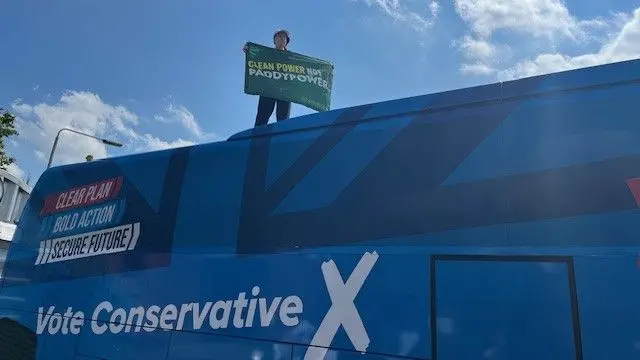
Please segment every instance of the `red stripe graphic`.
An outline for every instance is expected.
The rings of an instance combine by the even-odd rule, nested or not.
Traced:
[[[637,203],[640,208],[640,178],[634,178],[626,180],[626,182],[630,190],[634,196]]]
[[[80,186],[47,196],[40,214],[45,215],[95,204],[113,199],[118,195],[122,185],[123,177],[121,176],[116,178],[112,178],[93,183]]]

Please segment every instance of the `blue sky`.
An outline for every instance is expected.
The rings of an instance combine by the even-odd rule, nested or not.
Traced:
[[[7,142],[7,149],[19,162],[9,170],[34,183],[43,171],[57,129],[66,126],[125,143],[122,149],[107,148],[87,138],[64,134],[53,164],[82,161],[89,152],[98,158],[220,140],[253,126],[257,98],[243,93],[244,61],[242,46],[247,40],[271,46],[272,33],[279,28],[288,28],[292,36],[290,50],[333,61],[335,68],[332,109],[453,89],[521,77],[635,58],[640,55],[640,12],[637,4],[629,0],[612,0],[595,2],[550,0],[324,0],[311,3],[291,0],[253,1],[186,0],[181,1],[121,0],[102,1],[72,0],[59,1],[3,0],[0,11],[0,42],[4,53],[0,60],[0,106],[17,115],[20,135]],[[292,117],[314,112],[294,104]]]

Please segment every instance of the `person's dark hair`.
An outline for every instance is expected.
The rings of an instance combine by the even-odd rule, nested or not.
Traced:
[[[290,35],[288,31],[283,29],[279,29],[281,30],[276,31],[273,36],[275,42],[275,37],[280,34],[284,34],[286,37],[287,41],[287,45],[289,44],[290,40]]]

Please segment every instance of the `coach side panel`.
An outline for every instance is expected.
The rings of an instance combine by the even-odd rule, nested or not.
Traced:
[[[335,118],[334,126],[102,161],[87,165],[52,169],[38,183],[10,253],[0,300],[0,332],[17,337],[40,359],[157,359],[198,359],[218,355],[227,359],[356,358],[383,358],[452,359],[485,357],[495,359],[632,359],[638,356],[638,317],[632,306],[640,300],[637,268],[639,213],[634,191],[640,168],[635,165],[640,147],[640,129],[629,110],[640,94],[637,84],[544,96],[495,101],[443,110],[396,115],[397,103],[360,107],[321,115]],[[105,222],[87,221],[88,213],[110,205],[114,210]],[[434,103],[406,103],[402,108],[428,108]],[[371,115],[386,113],[392,116],[366,122]],[[527,92],[545,84],[528,84]],[[111,235],[111,248],[103,242]]]

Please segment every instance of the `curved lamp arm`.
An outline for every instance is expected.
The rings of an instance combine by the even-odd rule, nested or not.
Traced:
[[[50,168],[52,162],[53,156],[57,146],[60,134],[64,131],[68,131],[77,134],[92,138],[97,140],[107,145],[118,147],[122,147],[122,144],[115,141],[97,137],[92,135],[68,128],[61,128],[58,132],[55,138],[50,154],[48,162],[47,169]]]

